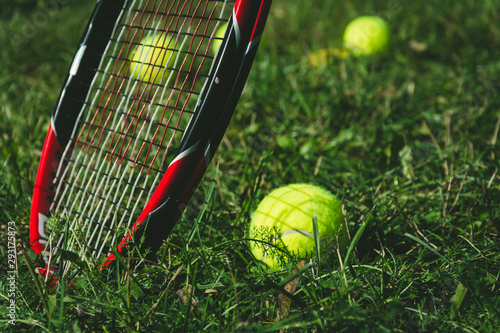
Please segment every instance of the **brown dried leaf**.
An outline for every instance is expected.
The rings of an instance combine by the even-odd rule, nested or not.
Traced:
[[[197,303],[193,296],[194,294],[194,290],[192,286],[188,284],[188,285],[183,287],[180,289],[176,291],[176,295],[179,297],[181,304],[186,305],[190,304],[192,307],[191,309],[195,311],[195,313],[199,314],[199,311],[197,307]]]
[[[287,315],[290,308],[291,308],[292,300],[287,296],[282,293],[278,297],[278,302],[280,309],[281,315],[277,315],[276,322],[282,319]],[[290,281],[284,286],[284,290],[288,293],[293,295],[294,294],[300,279],[300,275]],[[292,276],[296,271],[301,269],[305,265],[305,261],[301,261],[297,266],[291,273]]]

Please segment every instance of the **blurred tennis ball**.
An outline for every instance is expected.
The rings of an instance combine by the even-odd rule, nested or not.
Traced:
[[[379,17],[373,16],[360,16],[352,21],[346,26],[343,37],[344,47],[356,56],[363,56],[375,54],[384,50],[387,48],[389,42],[390,34],[389,28],[386,22]]]
[[[315,244],[313,222],[313,216],[317,214],[318,234],[320,241],[327,241],[335,238],[343,224],[343,215],[340,201],[331,193],[320,187],[307,184],[292,184],[274,190],[262,200],[252,218],[249,230],[249,235],[252,240],[249,244],[252,254],[273,269],[280,268],[282,263],[287,261],[287,252],[297,258],[307,258],[315,253]],[[341,247],[346,247],[346,238],[340,235]]]
[[[211,44],[211,49],[213,56],[215,56],[222,43],[223,37],[224,39],[225,32],[227,28],[227,23],[224,23],[218,28],[215,34]]]
[[[217,30],[211,43],[211,51],[214,57],[217,53],[217,52],[221,45],[228,25],[227,23],[223,23]],[[262,36],[260,41],[259,44],[259,48],[260,48],[264,47],[266,39]]]
[[[168,73],[163,71],[165,67],[172,67],[175,62],[178,52],[174,50],[175,43],[175,39],[166,34],[157,34],[143,38],[143,39],[133,52],[130,61],[129,68],[132,78],[148,83],[153,82],[157,84],[162,83],[162,75],[163,77],[163,82],[168,77]]]

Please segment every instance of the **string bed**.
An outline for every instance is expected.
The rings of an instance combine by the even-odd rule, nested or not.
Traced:
[[[136,220],[158,184],[168,165],[175,155],[182,136],[193,114],[213,61],[213,55],[210,48],[215,39],[215,32],[231,16],[233,1],[169,1],[131,1],[126,3],[117,21],[114,25],[112,34],[90,87],[86,98],[76,120],[77,124],[62,157],[63,161],[55,177],[56,194],[51,209],[51,217],[48,224],[50,234],[49,245],[53,256],[59,247],[75,253],[84,258],[96,258],[109,253],[109,247],[122,239]],[[170,58],[162,59],[141,55],[142,61],[131,61],[136,53],[154,49],[167,51],[158,53]],[[144,41],[149,41],[151,47],[140,47]],[[161,35],[165,38],[152,38]]]

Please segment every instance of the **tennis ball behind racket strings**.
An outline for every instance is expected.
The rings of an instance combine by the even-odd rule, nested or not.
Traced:
[[[175,64],[175,60],[178,52],[174,49],[175,45],[175,38],[167,34],[162,33],[158,33],[143,38],[140,43],[132,53],[130,59],[129,69],[132,78],[148,83],[154,82],[156,84],[164,82],[168,76],[168,72],[164,72],[165,68],[171,67]]]

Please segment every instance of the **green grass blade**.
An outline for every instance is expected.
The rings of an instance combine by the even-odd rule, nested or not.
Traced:
[[[368,224],[375,209],[375,207],[373,207],[364,219],[364,220],[362,224],[356,233],[352,240],[350,244],[343,262],[343,267],[346,268],[352,253],[356,247],[364,232]]]

